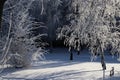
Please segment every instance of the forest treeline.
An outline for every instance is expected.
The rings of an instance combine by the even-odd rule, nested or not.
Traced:
[[[64,44],[64,45],[68,47],[70,52],[70,60],[73,60],[73,52],[72,54],[73,49],[77,50],[79,54],[83,45],[84,45],[84,47],[88,48],[92,55],[91,61],[92,60],[93,61],[98,54],[101,58],[101,62],[103,70],[107,69],[106,68],[106,65],[104,59],[104,54],[106,50],[110,50],[109,51],[112,55],[117,54],[118,58],[120,57],[120,5],[120,1],[118,0],[23,0],[7,0],[5,4],[3,9],[1,9],[1,14],[3,11],[2,20],[2,25],[0,36],[1,34],[1,40],[0,47],[2,56],[1,61],[2,65],[8,61],[13,64],[17,67],[25,66],[29,64],[30,61],[41,59],[45,51],[45,49],[44,49],[46,45],[51,45],[49,46],[53,47],[52,45],[55,41],[59,40],[56,44],[61,40]]]

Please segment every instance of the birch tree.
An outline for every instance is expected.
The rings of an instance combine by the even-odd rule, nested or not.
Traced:
[[[107,69],[106,68],[105,62],[104,59],[104,52],[111,44],[112,49],[115,49],[111,51],[115,52],[113,51],[116,50],[117,50],[119,54],[119,41],[120,41],[119,37],[119,33],[118,31],[114,31],[113,33],[112,29],[116,28],[115,22],[116,22],[115,18],[116,14],[117,11],[119,15],[119,9],[115,9],[119,6],[115,6],[119,4],[120,4],[120,1],[106,0],[85,0],[87,1],[81,0],[71,0],[71,2],[69,8],[71,12],[72,13],[70,13],[66,15],[68,20],[69,20],[69,24],[64,25],[64,27],[60,29],[60,33],[58,34],[58,38],[65,38],[64,43],[65,41],[65,45],[67,45],[69,47],[70,51],[72,47],[78,50],[80,49],[80,45],[86,45],[86,47],[88,47],[92,55],[91,61],[92,59],[93,61],[97,53],[98,54],[101,56],[101,62],[103,70]]]

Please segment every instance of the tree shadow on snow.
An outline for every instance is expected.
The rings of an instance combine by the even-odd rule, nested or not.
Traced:
[[[69,71],[63,71],[54,73],[46,76],[47,77],[43,76],[36,76],[34,79],[38,80],[36,79],[44,80],[77,80],[75,79],[80,80],[86,80],[86,78],[90,78],[88,77],[85,78],[85,74],[88,73],[97,72],[102,70],[97,70],[85,71],[81,71],[71,70]],[[93,77],[95,80],[98,80],[96,79]]]
[[[32,67],[30,68],[35,69],[42,69],[40,68],[44,69],[42,68],[46,69],[44,68],[49,68],[62,67],[76,64],[79,64],[81,62],[76,62],[68,61],[70,62],[66,61],[42,61],[34,63]]]
[[[106,80],[120,80],[120,76],[112,76],[114,77],[110,77],[103,79]],[[102,78],[98,78],[100,79],[96,79],[98,80],[102,80]]]

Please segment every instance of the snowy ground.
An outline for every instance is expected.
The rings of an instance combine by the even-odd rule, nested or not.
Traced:
[[[83,51],[78,57],[77,53],[74,53],[74,59],[73,61],[69,61],[69,54],[66,49],[57,48],[56,50],[55,48],[52,54],[47,54],[45,55],[46,59],[45,60],[34,63],[33,66],[27,69],[18,69],[18,70],[11,68],[5,69],[3,73],[1,73],[1,75],[5,80],[9,79],[10,80],[43,80],[102,80],[103,74],[103,72],[101,66],[99,56],[96,61],[92,62],[90,60],[90,53],[89,55],[88,51]],[[106,56],[107,70],[105,72],[105,80],[120,80],[120,63],[115,59],[108,55]],[[113,67],[115,68],[115,75],[113,77],[109,77],[109,74],[112,66]]]

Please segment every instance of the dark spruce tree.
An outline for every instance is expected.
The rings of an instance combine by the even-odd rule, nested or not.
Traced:
[[[7,0],[1,0],[0,3],[0,31],[1,29],[1,23],[2,19],[3,7],[5,3]]]

